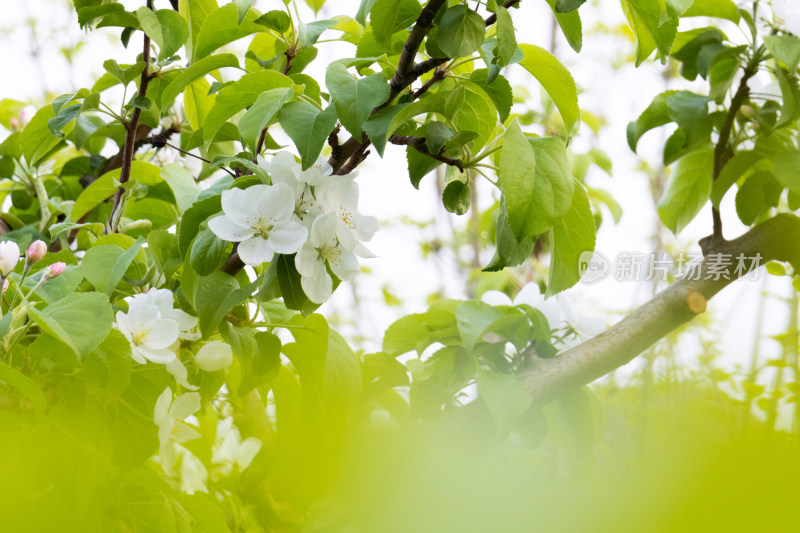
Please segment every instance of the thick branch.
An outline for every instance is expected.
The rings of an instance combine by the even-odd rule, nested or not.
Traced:
[[[422,137],[418,137],[395,135],[391,135],[389,138],[389,142],[396,145],[402,145],[409,146],[427,156],[452,166],[456,167],[462,172],[464,172],[462,160],[448,157],[442,154],[443,148],[437,153],[431,152],[427,145],[426,139]]]
[[[758,257],[761,264],[773,260],[788,261],[800,269],[800,218],[787,214],[780,214],[750,230],[736,240],[728,241],[713,249],[713,253],[729,254],[733,264],[726,271],[728,279],[708,279],[708,266],[713,255],[707,256],[697,280],[684,279],[673,284],[603,333],[551,359],[544,359],[532,354],[530,366],[520,377],[538,405],[546,404],[564,392],[584,385],[627,363],[657,341],[705,310],[705,302],[733,281],[747,273],[735,271],[739,254],[749,259]]]

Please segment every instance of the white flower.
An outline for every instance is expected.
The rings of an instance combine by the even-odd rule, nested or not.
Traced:
[[[772,0],[773,11],[779,25],[782,24],[785,29],[794,34],[800,36],[800,9],[797,9],[796,4],[797,0]]]
[[[315,192],[316,187],[326,182],[333,171],[332,167],[322,158],[309,168],[304,171],[292,154],[286,152],[278,152],[269,163],[262,163],[263,167],[268,171],[274,183],[283,183],[291,187],[295,197],[295,203],[294,214],[307,225],[311,224],[318,214],[322,213],[320,203],[317,199]]]
[[[177,357],[166,364],[166,369],[175,379],[178,384],[189,390],[198,390],[199,387],[193,385],[188,382],[188,372],[186,368]]]
[[[302,246],[295,259],[296,268],[301,275],[301,283],[303,290],[310,300],[316,303],[323,303],[332,295],[332,279],[326,268],[327,262],[335,275],[344,280],[353,280],[358,273],[360,269],[356,255],[350,250],[343,248],[336,235],[336,215],[332,213],[327,213],[316,218],[313,223],[309,239]]]
[[[224,342],[220,341],[211,341],[200,348],[194,358],[195,362],[200,369],[208,372],[212,372],[224,369],[231,365],[233,361],[233,356],[231,346]]]
[[[183,448],[179,448],[180,456],[180,478],[182,486],[182,490],[188,494],[192,494],[196,492],[208,492],[206,485],[208,477],[208,473],[205,467],[201,461],[191,453]]]
[[[374,257],[361,243],[370,240],[379,228],[378,218],[362,215],[357,212],[359,191],[356,183],[349,177],[334,179],[324,185],[318,193],[324,212],[330,212],[336,214],[336,236],[343,247],[354,252],[363,257]]]
[[[148,360],[153,362],[167,364],[177,359],[172,346],[184,332],[196,327],[197,319],[180,310],[173,308],[173,293],[165,289],[151,290],[147,293],[143,293],[126,299],[129,306],[127,314],[119,310],[116,316],[116,327],[131,343],[133,360],[143,364]]]
[[[239,242],[238,252],[241,259],[245,264],[256,266],[271,260],[274,253],[289,254],[297,252],[307,237],[307,229],[292,218],[294,207],[294,194],[288,185],[280,183],[272,186],[264,185],[254,185],[245,190],[233,188],[222,192],[221,201],[224,214],[209,221],[208,227],[221,239],[233,242]]]
[[[219,422],[217,429],[218,441],[218,446],[213,455],[211,461],[218,466],[217,470],[223,475],[229,474],[234,464],[241,470],[246,469],[260,450],[262,446],[262,442],[258,438],[250,437],[242,440],[238,429],[234,426],[232,418],[226,418]]]
[[[173,440],[178,443],[183,443],[200,437],[199,433],[192,427],[182,421],[200,409],[201,405],[201,397],[199,393],[193,392],[182,394],[173,400],[173,392],[168,386],[158,398],[154,410],[154,422],[158,426],[159,452],[162,466],[167,471],[171,470],[174,463],[174,455]]]
[[[0,243],[0,273],[3,277],[7,277],[16,266],[20,258],[20,251],[18,245],[12,241],[4,241]]]

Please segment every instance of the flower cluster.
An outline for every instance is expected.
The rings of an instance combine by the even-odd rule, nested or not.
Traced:
[[[378,219],[358,213],[358,186],[354,181],[355,173],[344,176],[332,176],[332,168],[323,159],[304,171],[291,153],[279,152],[269,163],[261,162],[272,178],[272,185],[257,185],[244,189],[232,189],[222,192],[221,203],[224,214],[209,221],[210,230],[221,239],[238,243],[238,255],[245,264],[256,266],[272,260],[274,254],[295,254],[295,265],[301,276],[302,288],[310,300],[316,303],[323,303],[332,295],[333,283],[327,267],[341,280],[352,280],[360,269],[357,257],[374,257],[362,243],[370,240],[378,229]]]

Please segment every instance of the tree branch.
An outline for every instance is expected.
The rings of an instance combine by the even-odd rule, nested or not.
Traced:
[[[444,147],[437,153],[431,152],[427,145],[426,137],[418,137],[395,135],[391,135],[388,140],[391,144],[409,146],[427,156],[447,164],[458,168],[462,173],[464,172],[462,160],[448,157],[443,155]]]
[[[492,13],[485,21],[486,28],[496,22],[496,14]],[[519,3],[521,0],[508,0],[503,3],[503,7],[507,9]]]
[[[673,284],[603,333],[553,358],[545,359],[529,353],[530,366],[521,373],[521,379],[537,405],[544,405],[568,390],[583,386],[625,364],[657,341],[705,310],[705,302],[746,272],[735,272],[736,257],[740,254],[748,258],[759,257],[761,264],[772,260],[789,261],[796,269],[800,269],[800,217],[788,214],[780,214],[756,226],[734,241],[724,241],[713,249],[713,253],[731,254],[733,265],[725,271],[728,279],[707,279],[710,254],[706,257],[697,280],[684,279]]]
[[[123,184],[129,180],[134,153],[139,120],[141,115],[141,108],[135,107],[132,113],[130,121],[125,125],[126,129],[126,138],[122,153],[122,157],[120,179],[121,186],[118,188],[114,198],[114,203],[109,218],[109,224],[107,230],[114,234],[117,231],[118,221],[117,211],[119,210],[124,190]],[[143,42],[143,48],[142,59],[145,65],[141,75],[138,96],[145,97],[151,77],[149,70],[150,62],[150,38],[145,32]],[[152,10],[153,6],[153,0],[147,0],[147,8]]]

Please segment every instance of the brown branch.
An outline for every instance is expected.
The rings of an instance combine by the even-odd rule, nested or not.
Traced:
[[[114,203],[109,218],[109,224],[107,230],[114,234],[117,230],[118,220],[114,220],[117,215],[125,189],[122,185],[129,181],[135,148],[135,142],[137,134],[139,120],[141,115],[141,108],[135,107],[132,113],[130,121],[125,125],[126,129],[126,137],[123,149],[122,156],[120,179],[120,187],[118,188],[114,198]],[[138,96],[145,97],[151,77],[149,70],[150,58],[150,38],[144,32],[142,59],[145,65],[141,75]],[[153,0],[147,0],[147,8],[152,10],[153,6]]]
[[[757,72],[757,63],[750,64],[745,68],[738,88],[731,101],[730,107],[720,131],[719,137],[714,149],[712,181],[716,181],[725,165],[733,154],[733,149],[729,144],[735,118],[749,94],[748,82]],[[722,220],[718,208],[712,207],[713,229],[712,241],[719,241],[724,239],[722,231]]]
[[[427,145],[426,139],[422,137],[418,137],[395,135],[391,135],[388,139],[390,143],[397,145],[403,145],[411,147],[423,154],[427,156],[457,168],[463,173],[464,171],[462,160],[448,157],[443,155],[444,147],[437,153],[431,152]]]
[[[725,287],[747,272],[736,272],[737,257],[758,258],[760,264],[775,260],[791,262],[795,269],[800,268],[800,218],[790,214],[780,214],[754,227],[737,239],[723,242],[713,253],[730,254],[732,265],[723,271],[725,277],[715,280],[708,273],[709,257],[703,264],[698,279],[686,279],[676,282],[603,333],[553,358],[545,359],[529,353],[530,366],[520,376],[537,405],[543,405],[569,390],[583,386],[625,364],[657,341],[705,310],[706,302]]]
[[[488,27],[496,22],[496,14],[492,13],[485,21],[486,28]],[[511,7],[520,2],[520,0],[508,0],[503,3],[503,7],[507,9]]]
[[[444,79],[446,75],[446,71],[443,69],[439,69],[437,68],[431,78],[421,87],[416,91],[412,92],[412,98],[417,99],[423,94],[429,90],[434,84]]]

